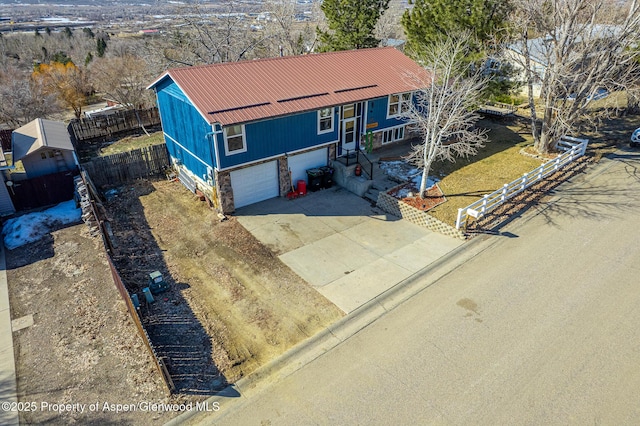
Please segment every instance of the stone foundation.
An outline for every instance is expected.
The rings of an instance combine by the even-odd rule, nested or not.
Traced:
[[[223,214],[228,214],[232,213],[235,209],[232,186],[231,185],[231,179],[229,171],[221,171],[216,173],[215,179],[216,183],[216,187],[215,189],[218,195],[219,205],[219,209],[221,209]]]
[[[289,192],[293,190],[290,173],[289,175],[288,158],[284,156],[278,159],[279,175],[279,193],[281,197],[286,196]]]
[[[337,146],[336,144],[332,144],[328,146],[328,157],[331,161],[336,159],[337,151]]]

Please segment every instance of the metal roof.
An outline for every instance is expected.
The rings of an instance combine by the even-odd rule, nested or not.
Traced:
[[[13,153],[13,162],[18,161],[31,154],[36,152],[42,148],[59,149],[73,151],[74,149],[66,125],[62,122],[47,120],[38,118],[19,128],[13,131],[12,135]]]
[[[416,89],[416,76],[421,76],[425,71],[401,52],[391,47],[294,56],[170,69],[148,87],[152,88],[167,77],[173,80],[208,122],[226,125],[236,124],[360,101]]]

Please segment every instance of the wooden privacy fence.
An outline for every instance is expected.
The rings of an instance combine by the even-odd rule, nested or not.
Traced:
[[[130,151],[97,158],[82,164],[83,167],[89,174],[94,183],[98,186],[103,186],[109,184],[115,185],[128,182],[137,179],[155,176],[162,175],[170,164],[169,157],[165,143]]]
[[[74,194],[74,177],[79,171],[73,170],[50,174],[29,179],[23,180],[13,180],[13,185],[7,188],[14,206],[18,211],[48,206],[72,199]]]
[[[588,142],[589,140],[563,136],[558,144],[558,149],[565,151],[555,159],[547,162],[530,172],[524,174],[523,177],[506,184],[502,188],[484,196],[483,198],[463,208],[458,209],[458,213],[456,223],[456,229],[465,228],[469,217],[477,219],[501,205],[511,198],[525,190],[537,182],[556,172],[562,167],[570,163],[577,158],[585,154]]]
[[[92,118],[75,119],[71,121],[68,127],[70,133],[74,135],[77,142],[108,137],[118,133],[139,129],[141,125],[147,127],[156,126],[160,124],[160,118],[157,107],[143,110],[130,110],[118,111],[111,114]]]
[[[137,329],[140,336],[151,355],[158,370],[166,386],[168,392],[171,393],[175,390],[175,386],[162,357],[159,357],[140,318],[139,312],[134,305],[130,295],[123,282],[118,272],[112,259],[112,249],[113,245],[109,233],[109,222],[105,219],[96,206],[100,201],[94,185],[85,170],[81,170],[81,175],[83,186],[81,191],[81,206],[83,210],[83,218],[87,223],[87,215],[92,216],[92,222],[98,222],[99,228],[114,283],[126,305],[129,313]]]
[[[131,317],[137,328],[140,336],[141,336],[155,363],[157,368],[163,379],[169,393],[171,393],[175,390],[175,386],[166,366],[163,358],[158,356],[149,336],[141,321],[138,311],[134,305],[132,300],[111,258],[110,254],[108,254],[108,260],[114,282],[117,288],[126,304]],[[103,230],[103,237],[105,234]]]

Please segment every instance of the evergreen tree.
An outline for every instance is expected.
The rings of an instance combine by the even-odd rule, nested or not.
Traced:
[[[93,39],[95,36],[95,35],[91,29],[87,27],[86,27],[82,29],[83,33],[89,38]]]
[[[50,63],[51,62],[57,62],[67,66],[68,63],[72,63],[72,59],[64,52],[62,51],[58,51],[49,58]]]
[[[317,30],[320,41],[320,51],[335,51],[375,47],[379,45],[380,40],[374,36],[374,31],[379,18],[389,6],[389,0],[324,0],[321,6],[327,20],[328,30]]]
[[[45,29],[45,31],[48,37],[49,36],[51,35],[51,31],[50,27],[47,26]]]
[[[506,28],[506,19],[511,10],[510,0],[410,0],[414,5],[412,9],[406,9],[401,21],[407,37],[407,53],[414,57],[420,57],[426,47],[440,40],[442,36],[446,36],[468,32],[472,36],[471,45],[472,51],[479,52],[483,50],[482,44],[487,41],[502,28]]]
[[[63,31],[63,33],[66,37],[70,39],[73,35],[72,31],[69,27],[65,27]]]
[[[106,49],[107,45],[106,41],[102,38],[98,38],[96,42],[96,46],[97,54],[98,57],[103,57]]]

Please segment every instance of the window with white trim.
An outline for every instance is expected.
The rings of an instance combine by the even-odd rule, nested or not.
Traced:
[[[404,92],[406,93],[401,93],[389,95],[388,100],[388,108],[387,117],[393,117],[399,115],[408,111],[410,107],[412,96],[411,92]]]
[[[318,134],[322,134],[332,132],[334,129],[334,107],[324,108],[318,111]]]
[[[224,130],[225,146],[225,153],[229,155],[246,152],[245,131],[244,125],[234,125],[226,127]]]
[[[398,141],[404,139],[404,130],[405,130],[404,126],[400,126],[402,127],[398,127],[386,130],[382,132],[382,143],[388,143]]]

